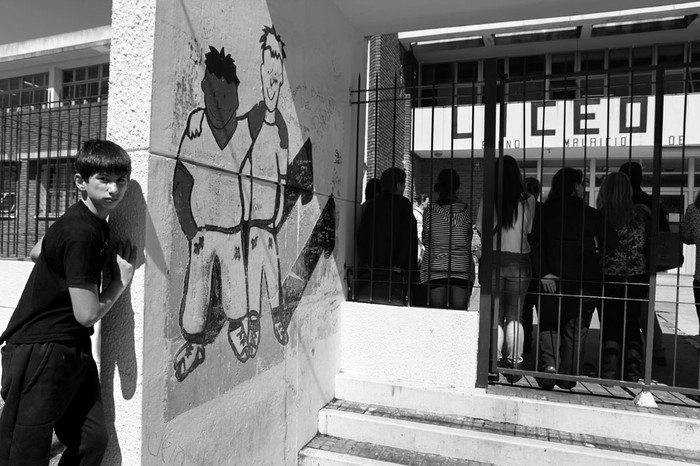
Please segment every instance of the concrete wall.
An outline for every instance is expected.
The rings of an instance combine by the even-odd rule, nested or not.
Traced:
[[[296,464],[296,452],[317,432],[317,411],[334,396],[334,377],[340,368],[339,307],[344,298],[343,283],[354,195],[356,115],[351,107],[349,91],[364,72],[367,42],[348,25],[333,3],[322,0],[229,0],[169,2],[158,1],[153,74],[153,100],[148,174],[147,265],[145,285],[142,463],[147,464]],[[234,60],[237,79],[232,79],[230,59]]]
[[[474,389],[476,383],[477,356],[479,327],[479,314],[477,310],[462,311],[429,308],[388,306],[355,302],[345,302],[342,306],[342,348],[341,371],[351,376],[372,380],[384,379],[399,385],[407,384],[428,388],[443,388]],[[476,306],[470,305],[470,309],[478,309],[478,302]]]

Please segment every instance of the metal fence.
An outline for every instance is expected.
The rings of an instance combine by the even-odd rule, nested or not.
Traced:
[[[368,135],[371,173],[356,173],[357,180],[379,178],[384,167],[399,167],[407,174],[405,190],[380,208],[369,192],[356,192],[355,265],[348,273],[349,299],[384,304],[434,307],[430,278],[431,259],[397,256],[420,254],[421,247],[430,244],[435,235],[425,224],[415,237],[401,239],[408,229],[391,216],[406,205],[399,197],[413,200],[427,193],[436,204],[433,186],[441,170],[452,169],[460,176],[459,198],[469,207],[470,219],[455,223],[452,210],[449,214],[452,227],[444,238],[468,237],[472,242],[468,250],[452,248],[446,259],[448,263],[459,255],[474,254],[477,270],[466,274],[476,282],[467,305],[456,310],[479,310],[480,327],[478,382],[537,380],[543,388],[571,389],[578,382],[699,396],[700,340],[693,287],[695,245],[682,246],[680,232],[686,207],[693,202],[697,181],[695,158],[700,156],[700,136],[693,130],[700,122],[700,62],[516,77],[500,74],[498,60],[484,60],[481,80],[419,86],[381,86],[378,80],[352,93],[360,115],[366,107],[369,116]],[[638,163],[643,167],[642,186],[651,196],[647,267],[652,270],[642,296],[609,297],[606,290],[615,288],[608,279],[597,282],[593,293],[587,293],[581,277],[576,292],[561,290],[561,280],[555,293],[545,293],[537,276],[528,296],[531,306],[524,308],[521,295],[513,330],[502,305],[508,294],[500,273],[503,256],[498,228],[480,228],[480,234],[470,234],[480,203],[482,224],[493,225],[502,191],[497,191],[497,160],[508,154],[517,160],[523,178],[536,178],[542,185],[542,201],[547,199],[556,172],[567,166],[583,172],[584,203],[595,209],[602,182],[625,163]],[[603,310],[609,299],[623,301],[623,335],[615,373],[606,372],[609,340]],[[546,347],[538,320],[543,297],[560,301],[553,340]],[[685,254],[684,265],[661,272],[661,245]],[[641,342],[641,360],[632,362],[625,355],[631,333]],[[396,115],[406,106],[410,136],[397,131]],[[578,310],[569,319],[563,315],[561,301],[570,298],[578,300]],[[498,345],[509,339],[508,332],[515,332],[514,349],[506,344],[500,359]],[[553,349],[557,360],[552,371],[542,352]],[[591,253],[603,260],[604,247],[599,242]],[[628,370],[631,363],[640,364],[637,374]],[[518,352],[524,340],[527,344],[522,360]],[[525,320],[535,321],[530,328],[519,326]],[[438,284],[451,287],[449,275]],[[643,317],[635,322],[631,316],[639,310]],[[566,345],[569,368],[563,369]],[[363,157],[358,133],[358,161]],[[417,213],[426,211],[414,202]],[[668,227],[659,226],[662,215]],[[455,230],[469,227],[469,234]],[[403,250],[395,243],[403,241]]]
[[[33,246],[55,220],[63,214],[67,208],[77,200],[77,194],[73,181],[73,161],[81,143],[89,138],[105,138],[107,115],[107,100],[101,98],[99,102],[69,103],[59,102],[0,108],[0,258],[25,258]]]

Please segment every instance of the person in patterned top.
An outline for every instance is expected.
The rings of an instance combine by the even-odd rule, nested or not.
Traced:
[[[427,284],[428,289],[429,307],[448,307],[466,311],[474,282],[475,268],[471,251],[472,231],[472,214],[468,204],[456,196],[461,182],[459,176],[453,169],[444,169],[438,175],[437,182],[434,187],[439,196],[437,201],[428,205],[423,214],[423,223],[422,236],[425,249],[421,267],[421,283]]]
[[[681,234],[683,242],[687,244],[696,245],[696,263],[693,284],[694,295],[699,324],[700,322],[700,191],[694,201],[686,210],[681,226]]]
[[[645,205],[633,203],[632,186],[628,176],[621,172],[607,174],[601,185],[597,201],[597,206],[607,222],[615,229],[619,242],[617,248],[606,251],[603,257],[603,270],[605,277],[600,315],[603,342],[601,368],[601,377],[609,379],[620,379],[621,374],[626,381],[637,382],[642,372],[643,348],[639,321],[643,301],[647,299],[649,290],[649,275],[648,268],[649,240],[651,225],[651,213]]]

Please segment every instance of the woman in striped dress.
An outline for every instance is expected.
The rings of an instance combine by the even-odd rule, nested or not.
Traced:
[[[429,292],[428,306],[433,307],[446,307],[463,310],[467,309],[474,281],[474,264],[471,251],[472,229],[472,216],[468,204],[458,198],[457,193],[460,182],[457,172],[451,169],[444,169],[439,174],[434,188],[438,195],[438,199],[426,207],[423,216],[422,240],[425,248],[421,269],[421,282],[427,285]]]
[[[529,255],[531,251],[527,236],[531,232],[535,208],[535,198],[526,192],[518,163],[513,157],[506,155],[496,161],[493,226],[483,225],[483,199],[480,204],[477,219],[477,229],[482,235],[485,228],[493,228],[493,251],[499,251],[498,263],[494,263],[492,278],[483,276],[480,269],[480,281],[492,279],[493,288],[500,290],[499,311],[497,316],[498,324],[498,346],[497,351],[500,364],[506,367],[520,369],[523,354],[524,332],[520,317],[520,313],[531,277],[531,267]],[[520,379],[521,375],[507,374],[506,378],[511,384]],[[502,359],[502,350],[505,339],[505,360]],[[498,284],[494,279],[499,276]],[[502,171],[502,179],[498,176]]]

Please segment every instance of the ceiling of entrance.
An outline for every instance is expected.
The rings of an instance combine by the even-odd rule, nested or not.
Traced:
[[[643,8],[688,4],[677,0],[620,0],[612,2],[608,0],[424,0],[333,0],[339,9],[344,14],[357,30],[366,35],[448,27],[475,25],[489,23],[569,16]]]

